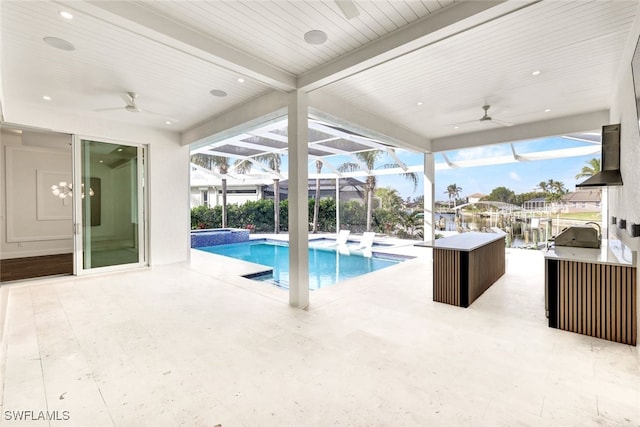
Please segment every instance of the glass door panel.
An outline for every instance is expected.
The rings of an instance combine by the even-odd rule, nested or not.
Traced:
[[[77,239],[81,245],[81,260],[82,270],[134,264],[144,264],[144,243],[143,198],[143,147],[94,141],[82,139],[79,147],[80,173],[76,183],[80,187],[79,197],[73,198],[79,200],[80,234]]]

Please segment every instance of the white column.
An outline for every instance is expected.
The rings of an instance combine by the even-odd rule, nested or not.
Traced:
[[[423,232],[425,241],[433,241],[435,238],[435,187],[435,166],[433,153],[425,153],[424,156],[424,230]]]
[[[296,90],[291,95],[288,110],[288,175],[289,188],[288,192],[289,266],[289,304],[295,307],[306,308],[309,304],[308,249],[309,222],[308,203],[308,105],[307,94]]]
[[[340,231],[340,211],[339,204],[340,200],[339,177],[336,177],[335,206],[336,206],[335,210],[336,218],[336,234],[337,236]]]

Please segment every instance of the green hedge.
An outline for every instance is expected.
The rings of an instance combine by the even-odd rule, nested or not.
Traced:
[[[261,200],[257,201],[248,201],[241,205],[227,205],[227,226],[231,228],[249,228],[257,232],[273,232],[274,228],[273,207],[273,200]],[[200,206],[191,209],[191,229],[197,229],[220,228],[222,223],[222,206],[216,206],[212,208],[205,206]],[[336,232],[335,201],[329,198],[320,199],[320,205],[318,225],[318,232]],[[341,216],[344,223],[344,228],[349,228],[349,225],[360,225],[364,224],[365,211],[363,206],[355,200],[341,204]],[[280,231],[288,231],[288,200],[282,200],[280,204]],[[313,221],[314,199],[309,199],[309,230]]]
[[[274,231],[273,200],[246,201],[243,205],[227,205],[227,226],[231,228],[248,228],[256,232],[270,233]],[[392,235],[394,234],[404,238],[417,238],[421,236],[422,228],[422,217],[413,218],[419,213],[408,215],[396,210],[377,209],[374,213],[372,226],[375,232]],[[350,230],[355,233],[360,233],[366,230],[366,207],[357,201],[354,200],[340,203],[341,228]],[[212,208],[200,206],[191,210],[191,229],[205,229],[221,227],[222,209],[220,205]],[[318,227],[319,232],[336,232],[335,200],[328,198],[320,200]],[[280,204],[280,230],[284,232],[288,231],[288,200],[282,200]],[[314,199],[309,199],[308,209],[309,213],[309,230],[312,230]]]

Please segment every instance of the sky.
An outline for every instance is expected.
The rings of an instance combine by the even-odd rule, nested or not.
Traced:
[[[445,189],[452,183],[462,188],[460,194],[462,198],[474,193],[490,194],[494,188],[504,186],[518,194],[535,190],[539,183],[550,179],[563,182],[568,190],[574,191],[576,183],[581,182],[584,178],[576,180],[575,175],[586,165],[588,160],[600,156],[598,154],[585,156],[547,160],[512,163],[488,166],[436,170],[435,179],[435,200],[449,200]],[[592,144],[558,137],[554,137],[523,142],[513,143],[518,155],[530,152],[576,147],[593,146]],[[501,144],[447,152],[447,156],[451,161],[455,161],[511,155],[510,144]],[[422,174],[419,175],[420,182],[415,190],[412,182],[401,176],[377,176],[377,187],[394,187],[405,200],[408,196],[412,199],[423,194],[423,185]],[[398,151],[399,158],[408,165],[422,164],[423,154]],[[437,153],[434,157],[435,163],[445,163],[443,156]],[[380,160],[380,164],[392,162],[392,159]]]

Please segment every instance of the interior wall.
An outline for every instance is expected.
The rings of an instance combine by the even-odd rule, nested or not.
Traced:
[[[71,182],[72,165],[71,140],[69,135],[24,131],[2,128],[0,132],[0,162],[2,166],[0,194],[0,258],[4,259],[69,253],[73,252],[72,207],[71,198],[61,199],[51,193],[51,185],[57,184],[61,181]]]
[[[640,224],[640,188],[638,184],[640,180],[640,132],[636,110],[633,80],[630,63],[627,69],[623,70],[613,102],[610,117],[610,123],[621,123],[621,173],[624,185],[608,187],[609,223],[611,223],[611,217],[615,216],[618,220],[623,219],[627,220],[627,229],[632,224]],[[626,230],[614,225],[609,225],[609,237],[620,239],[632,249],[636,251],[640,250],[640,238],[631,238]]]
[[[137,217],[133,217],[132,213],[133,199],[135,195],[132,186],[132,182],[138,182],[135,178],[135,162],[131,161],[119,166],[112,170],[112,177],[114,184],[114,216],[115,220],[114,225],[114,238],[120,240],[132,241],[134,232],[133,226],[137,221]]]
[[[79,135],[94,140],[120,141],[148,145],[148,158],[144,160],[148,166],[148,175],[145,179],[149,196],[149,263],[155,265],[188,261],[190,250],[189,168],[190,162],[189,147],[180,145],[180,136],[177,132],[163,131],[94,119],[61,112],[31,112],[21,117],[17,114],[14,125],[49,129],[53,131]]]

